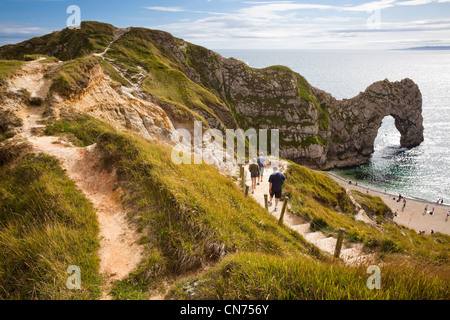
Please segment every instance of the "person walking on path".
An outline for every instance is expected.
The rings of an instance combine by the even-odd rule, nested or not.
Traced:
[[[265,158],[261,156],[257,158],[257,163],[260,169],[260,175],[258,177],[258,185],[263,182],[263,178],[265,166]]]
[[[270,205],[271,207],[273,198],[275,197],[275,207],[274,211],[278,211],[278,203],[282,196],[282,186],[285,180],[287,180],[285,176],[280,172],[278,171],[278,167],[274,166],[273,169],[274,173],[269,177],[269,187],[270,201],[268,201],[269,207]]]
[[[256,161],[256,159],[252,159],[252,161],[250,165],[249,166],[249,170],[251,175],[252,187],[252,194],[254,194],[254,190],[255,190],[257,182],[256,181],[260,174],[260,168]]]

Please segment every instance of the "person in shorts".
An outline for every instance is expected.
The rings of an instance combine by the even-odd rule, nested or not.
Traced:
[[[249,170],[251,175],[252,187],[252,194],[253,194],[256,187],[257,181],[255,180],[259,177],[260,173],[260,168],[258,164],[257,163],[256,159],[252,159],[252,161],[250,165],[249,166]]]
[[[270,201],[268,201],[269,207],[270,205],[271,207],[273,198],[275,197],[275,207],[274,211],[278,211],[278,203],[282,196],[282,186],[285,180],[287,180],[285,176],[280,172],[278,171],[278,167],[274,166],[273,169],[274,173],[269,177],[269,187]]]

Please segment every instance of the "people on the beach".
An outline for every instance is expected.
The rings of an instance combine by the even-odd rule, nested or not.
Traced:
[[[403,213],[406,206],[406,198],[403,198],[403,202],[402,211]]]
[[[435,211],[434,206],[431,211],[429,211],[427,212],[431,215],[432,215],[436,214],[434,212],[434,209]]]
[[[269,178],[269,187],[270,201],[268,201],[269,207],[270,205],[271,207],[273,198],[275,197],[275,207],[274,211],[278,211],[278,203],[282,196],[282,187],[285,180],[287,180],[285,176],[280,172],[278,171],[278,167],[274,166],[273,169],[273,173]]]
[[[248,168],[250,172],[251,176],[252,186],[252,194],[254,194],[254,191],[256,187],[256,180],[260,174],[260,169],[258,164],[257,163],[256,159],[252,159],[252,161]]]
[[[446,220],[445,221],[447,222],[449,218],[450,214],[450,212],[449,210],[446,216]]]
[[[425,215],[427,213],[428,209],[428,205],[426,205],[424,209],[424,211],[423,215]]]

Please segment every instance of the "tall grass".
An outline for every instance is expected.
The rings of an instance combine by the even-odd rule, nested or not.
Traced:
[[[98,244],[98,227],[95,212],[91,204],[67,177],[55,158],[44,155],[25,154],[21,156],[15,155],[19,160],[11,169],[8,162],[0,166],[0,299],[93,299],[99,296],[101,279],[98,272],[99,260],[97,256]],[[70,290],[65,286],[69,276],[66,272],[70,264],[81,267],[81,290]],[[4,149],[0,148],[0,154],[5,153]]]
[[[220,175],[216,169],[208,165],[174,165],[171,160],[171,148],[115,131],[107,125],[88,116],[81,116],[63,120],[47,125],[53,135],[58,132],[71,133],[85,145],[96,142],[105,167],[114,172],[118,179],[116,188],[123,190],[123,202],[133,209],[128,215],[137,225],[142,235],[141,242],[145,247],[145,257],[137,270],[124,280],[115,283],[110,294],[117,299],[145,299],[149,290],[161,288],[164,280],[169,281],[209,265],[219,264],[197,282],[186,279],[177,285],[169,297],[188,298],[192,292],[197,292],[194,298],[273,299],[376,299],[443,298],[448,287],[448,277],[444,277],[448,247],[448,237],[438,234],[425,238],[419,237],[411,230],[387,223],[381,224],[382,228],[372,228],[352,217],[354,208],[344,190],[326,175],[292,164],[288,176],[287,189],[292,201],[294,212],[306,213],[319,229],[330,233],[342,226],[347,228],[350,241],[352,236],[370,235],[383,254],[391,252],[383,259],[393,261],[408,256],[395,254],[399,248],[414,261],[404,265],[397,262],[384,263],[382,274],[389,280],[381,291],[370,291],[365,287],[366,270],[346,266],[333,262],[310,245],[298,234],[282,226],[253,200],[244,196],[233,181]],[[238,266],[232,277],[222,277],[221,273],[230,263]],[[405,288],[394,290],[396,280]],[[418,257],[424,258],[422,265],[414,262]],[[408,278],[410,274],[417,274],[416,282]],[[431,252],[434,259],[428,258]]]
[[[173,299],[198,299],[263,300],[362,300],[401,299],[405,300],[436,299],[446,300],[450,298],[448,268],[442,272],[447,274],[440,278],[434,273],[427,273],[426,267],[416,268],[415,263],[401,262],[393,263],[380,266],[380,289],[368,289],[367,282],[373,273],[367,271],[367,266],[349,267],[344,265],[318,261],[306,258],[302,259],[289,258],[287,259],[271,255],[248,253],[241,253],[227,258],[216,268],[201,276],[182,281],[172,288],[167,297]]]
[[[57,135],[64,136],[75,145],[79,147],[85,147],[94,144],[102,133],[107,132],[111,132],[115,129],[109,125],[105,123],[87,115],[75,113],[70,113],[62,111],[61,120],[49,122],[46,126],[45,134],[53,136]]]
[[[354,218],[355,209],[344,189],[328,176],[323,173],[314,172],[291,162],[287,175],[286,192],[290,197],[292,205],[292,212],[310,222],[316,227],[334,236],[339,228],[346,229],[345,236],[348,241],[363,243],[368,250],[376,251],[383,255],[387,253],[401,253],[427,259],[439,264],[448,263],[450,248],[450,237],[446,235],[437,233],[432,235],[420,236],[413,230],[398,225],[391,221],[392,212],[388,206],[378,197],[353,192],[356,201],[378,222],[376,228],[356,219]]]
[[[63,119],[47,126],[48,133],[54,134],[58,132],[71,133],[81,141],[92,142],[83,135],[88,132],[102,133],[97,140],[97,147],[102,155],[103,165],[115,173],[118,179],[117,188],[123,189],[123,202],[133,209],[129,214],[130,218],[137,223],[138,229],[142,234],[141,242],[146,248],[146,256],[139,269],[115,287],[112,292],[116,298],[142,297],[145,292],[161,283],[161,279],[180,275],[218,261],[226,255],[241,251],[268,253],[283,256],[297,256],[310,253],[321,255],[298,234],[281,225],[252,199],[245,197],[232,180],[223,176],[213,167],[205,164],[199,165],[175,165],[171,160],[171,148],[132,136],[115,132],[99,121],[84,116],[75,120]]]

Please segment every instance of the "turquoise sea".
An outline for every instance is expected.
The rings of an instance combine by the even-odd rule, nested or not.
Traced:
[[[272,65],[284,65],[303,75],[310,84],[331,93],[337,99],[350,98],[365,90],[373,82],[385,79],[397,81],[407,77],[416,82],[421,90],[423,99],[424,135],[425,141],[418,147],[409,150],[400,148],[400,135],[395,127],[393,118],[389,116],[384,119],[375,142],[375,152],[371,157],[369,164],[350,169],[334,171],[349,179],[358,180],[360,184],[393,194],[401,193],[406,196],[435,202],[440,198],[444,199],[444,203],[450,204],[450,51],[433,51],[429,50],[419,51],[326,51],[304,50],[215,50],[225,57],[233,57],[242,61],[255,68],[262,68]]]

